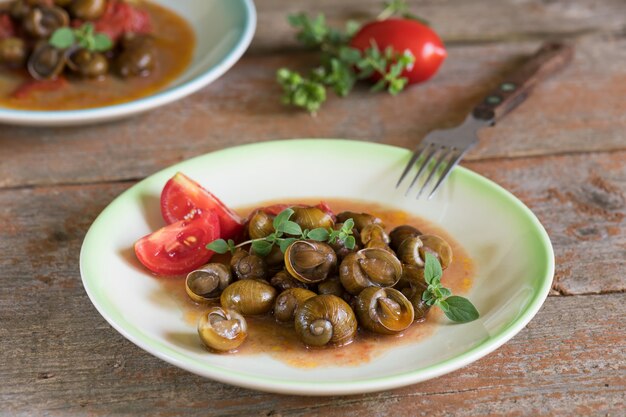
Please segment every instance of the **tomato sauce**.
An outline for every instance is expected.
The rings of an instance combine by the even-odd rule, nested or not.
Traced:
[[[25,94],[19,87],[33,79],[23,70],[18,71],[0,67],[0,106],[17,109],[30,110],[67,110],[91,108],[119,104],[150,95],[166,87],[180,75],[189,65],[193,56],[196,41],[193,29],[182,17],[159,5],[144,0],[133,3],[151,19],[151,32],[154,37],[157,52],[156,67],[149,76],[124,79],[110,74],[98,79],[68,78],[61,88],[51,88],[49,83],[41,88],[37,85],[27,84],[28,90]],[[145,23],[130,22],[139,27]]]
[[[354,341],[348,345],[337,348],[310,349],[303,345],[296,335],[292,325],[277,323],[271,315],[255,317],[246,317],[248,324],[248,336],[238,350],[227,354],[244,355],[253,355],[266,354],[291,366],[302,368],[312,368],[326,366],[356,366],[370,361],[390,349],[402,345],[416,343],[433,334],[437,328],[437,321],[444,313],[433,307],[424,321],[414,323],[402,333],[394,336],[373,334],[360,329]],[[377,204],[337,199],[325,200],[335,213],[343,211],[366,212],[381,218],[388,232],[396,226],[410,224],[427,234],[439,235],[451,245],[453,253],[453,261],[443,274],[442,283],[455,294],[462,295],[468,291],[472,284],[475,273],[474,264],[462,246],[443,229],[437,225],[403,211]],[[180,306],[183,319],[190,325],[190,331],[195,331],[195,327],[200,316],[206,310],[207,306],[196,304],[187,297],[185,290],[184,277],[176,278],[158,278],[167,292]],[[271,205],[275,201],[237,210],[244,217],[257,206]],[[318,204],[320,199],[300,200],[286,201],[292,203]],[[212,262],[227,262],[229,257],[222,255],[212,258]],[[202,344],[198,336],[198,345]],[[218,354],[209,351],[207,354]]]

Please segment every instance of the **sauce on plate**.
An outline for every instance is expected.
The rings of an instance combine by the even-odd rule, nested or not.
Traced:
[[[313,368],[323,366],[356,366],[370,361],[388,350],[401,345],[416,343],[434,333],[443,314],[438,309],[432,308],[423,322],[415,322],[401,334],[395,336],[374,334],[360,329],[354,342],[342,347],[317,349],[307,348],[297,337],[292,325],[277,323],[271,315],[256,317],[246,317],[248,324],[248,336],[237,351],[228,353],[207,353],[212,354],[255,355],[266,354],[291,366],[301,368]],[[421,218],[409,214],[403,211],[376,204],[337,199],[325,199],[335,213],[343,211],[366,212],[381,218],[388,232],[398,225],[410,224],[427,234],[439,235],[451,245],[453,253],[453,261],[443,274],[442,283],[455,294],[462,295],[471,287],[475,271],[474,264],[463,247],[442,228]],[[182,316],[193,332],[200,316],[208,307],[197,304],[190,300],[185,291],[184,276],[175,278],[158,278],[169,295],[174,298],[181,309]],[[301,199],[281,202],[294,203],[317,204],[320,199]],[[269,202],[238,210],[242,216],[249,214],[254,208],[275,203]],[[210,262],[226,262],[228,258],[218,254]],[[198,345],[202,344],[198,336]]]

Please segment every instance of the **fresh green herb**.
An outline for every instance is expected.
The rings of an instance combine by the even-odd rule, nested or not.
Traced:
[[[268,255],[271,251],[274,245],[278,245],[283,254],[290,244],[297,240],[309,239],[328,243],[343,242],[348,249],[353,249],[356,242],[352,230],[355,222],[351,219],[346,220],[339,230],[321,228],[317,228],[312,230],[302,230],[300,225],[290,220],[294,212],[292,208],[287,208],[282,211],[274,218],[273,223],[274,232],[265,237],[246,241],[236,245],[233,240],[218,239],[208,244],[206,248],[217,253],[223,254],[229,252],[233,253],[238,248],[250,244],[254,252],[258,255],[263,257]]]
[[[326,90],[323,84],[305,77],[298,73],[282,67],[277,73],[277,80],[283,89],[283,95],[282,100],[283,104],[304,108],[310,113],[315,114],[322,104],[326,99]]]
[[[381,79],[372,87],[372,91],[381,91],[387,87],[387,91],[394,96],[404,89],[408,81],[406,78],[400,76],[404,69],[410,67],[415,59],[413,55],[408,50],[399,55],[391,47],[387,47],[384,51],[380,51],[376,43],[372,43],[371,47],[365,51],[363,59],[355,64],[360,71],[359,78],[367,78],[376,73],[381,74]]]
[[[78,28],[73,29],[68,27],[63,27],[58,29],[54,32],[48,42],[53,46],[60,49],[66,49],[75,45],[79,46],[93,52],[103,52],[112,48],[113,44],[112,40],[105,33],[96,33],[92,23],[86,23]]]
[[[415,20],[423,24],[428,25],[428,22],[424,19],[410,12],[409,7],[405,0],[391,0],[385,2],[384,5],[385,7],[382,12],[378,15],[377,20],[384,20],[390,17],[395,16],[399,16],[408,19]]]
[[[297,31],[296,38],[307,47],[318,49],[321,53],[321,65],[317,66],[306,75],[284,68],[278,69],[277,80],[283,90],[282,102],[287,105],[303,108],[315,115],[327,97],[326,91],[329,87],[340,97],[346,96],[353,88],[357,80],[368,78],[375,74],[379,74],[380,80],[373,86],[372,91],[380,91],[386,89],[390,94],[395,95],[402,91],[409,81],[400,74],[413,64],[416,59],[408,51],[402,52],[394,51],[392,47],[381,51],[375,43],[364,52],[348,46],[350,40],[359,29],[359,25],[352,21],[348,22],[344,30],[339,30],[328,26],[324,14],[313,18],[301,13],[287,17],[289,22]],[[396,0],[387,6],[389,16],[401,10],[400,2]],[[404,4],[404,11],[408,10]]]
[[[425,259],[424,276],[425,280],[428,285],[427,290],[422,294],[422,299],[427,305],[431,306],[435,305],[442,309],[448,318],[453,321],[461,323],[470,322],[479,318],[479,313],[475,307],[468,299],[458,296],[453,296],[450,290],[442,286],[441,282],[442,272],[441,266],[437,258],[430,253],[426,253]]]

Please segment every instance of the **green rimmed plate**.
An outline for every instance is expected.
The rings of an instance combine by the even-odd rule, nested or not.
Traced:
[[[147,178],[120,195],[98,217],[85,237],[80,258],[83,285],[96,308],[111,325],[129,340],[163,360],[200,375],[231,384],[265,391],[312,395],[352,394],[389,389],[422,381],[453,371],[490,353],[518,333],[538,311],[549,291],[554,271],[554,256],[548,235],[532,212],[511,194],[489,180],[464,168],[457,167],[435,198],[427,202],[404,197],[403,190],[395,190],[395,181],[411,155],[406,149],[356,141],[311,139],[269,142],[232,148],[208,154],[174,165]],[[441,225],[464,246],[477,265],[477,276],[468,296],[481,312],[481,319],[468,324],[454,325],[443,319],[433,335],[417,343],[399,346],[367,363],[353,367],[293,368],[268,356],[210,355],[198,344],[186,343],[178,336],[194,334],[195,327],[186,322],[177,303],[164,295],[162,286],[135,262],[132,246],[135,240],[162,225],[158,202],[162,186],[178,171],[183,171],[219,196],[229,206],[249,206],[261,201],[313,197],[340,198],[383,203],[422,217]]]

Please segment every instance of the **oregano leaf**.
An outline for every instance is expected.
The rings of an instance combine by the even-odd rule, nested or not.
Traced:
[[[461,323],[465,323],[473,321],[479,318],[479,313],[473,304],[466,298],[458,296],[451,296],[441,303],[446,303],[447,309],[443,311],[450,320]]]
[[[224,254],[230,251],[230,247],[228,243],[223,239],[218,239],[206,245],[207,249],[220,254]]]
[[[270,252],[274,244],[273,242],[269,242],[264,240],[257,240],[252,242],[252,250],[258,255],[262,257],[263,257],[267,256]]]
[[[68,48],[74,44],[75,40],[74,32],[71,28],[67,27],[61,27],[54,31],[54,32],[48,41],[50,45],[54,46],[55,48],[64,49]]]
[[[308,232],[307,237],[308,238],[314,240],[324,242],[322,241],[327,241],[330,235],[330,233],[325,229],[320,227],[312,230]]]
[[[426,252],[425,258],[424,275],[425,280],[428,284],[439,283],[441,279],[442,273],[442,269],[438,259],[430,253]]]

